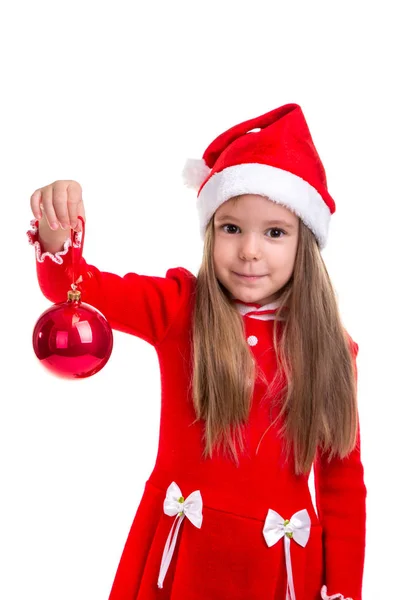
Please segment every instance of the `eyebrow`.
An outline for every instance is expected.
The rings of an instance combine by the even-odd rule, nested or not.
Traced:
[[[285,227],[289,229],[293,229],[294,227],[295,226],[286,221],[281,219],[269,219],[271,220],[266,220],[262,223],[265,225],[280,225]],[[224,221],[233,221],[240,222],[240,219],[227,214],[223,214],[218,217],[215,217],[215,220],[219,222]]]

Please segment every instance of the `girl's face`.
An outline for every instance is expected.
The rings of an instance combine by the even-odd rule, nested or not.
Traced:
[[[221,284],[229,291],[232,297],[243,302],[266,304],[272,302],[279,297],[279,290],[287,283],[293,272],[297,248],[299,225],[299,218],[293,212],[261,195],[246,194],[224,202],[214,214],[214,247],[213,256],[216,275]]]

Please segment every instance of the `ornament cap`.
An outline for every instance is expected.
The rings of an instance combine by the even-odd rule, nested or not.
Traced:
[[[68,301],[79,301],[81,298],[81,292],[78,290],[69,290],[67,295],[68,297]]]

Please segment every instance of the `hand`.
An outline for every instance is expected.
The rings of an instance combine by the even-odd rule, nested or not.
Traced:
[[[60,180],[41,188],[37,189],[32,195],[30,201],[32,211],[35,217],[40,221],[44,215],[51,230],[56,231],[60,226],[62,230],[71,229],[78,231],[82,230],[81,221],[77,218],[81,215],[86,223],[83,200],[82,197],[82,188],[78,182],[71,180]]]

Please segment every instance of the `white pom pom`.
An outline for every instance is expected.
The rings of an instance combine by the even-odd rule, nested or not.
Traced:
[[[206,164],[203,158],[201,159],[188,159],[185,164],[182,174],[183,179],[186,186],[198,190],[203,182],[208,176],[211,170]]]

